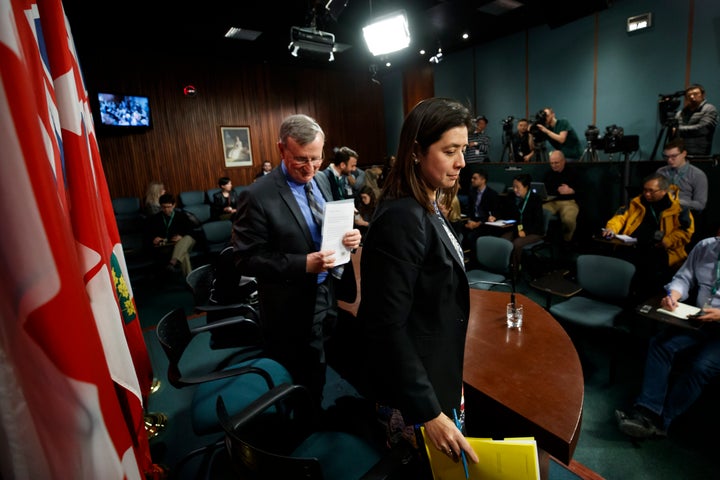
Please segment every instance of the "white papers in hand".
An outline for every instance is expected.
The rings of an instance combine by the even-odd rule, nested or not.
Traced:
[[[349,262],[351,257],[351,251],[342,244],[342,239],[345,234],[353,229],[354,207],[354,199],[348,199],[338,201],[326,202],[322,227],[322,241],[321,250],[334,250],[335,262],[333,266],[341,265]]]

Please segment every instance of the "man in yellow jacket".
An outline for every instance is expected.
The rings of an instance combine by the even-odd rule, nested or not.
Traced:
[[[637,238],[637,244],[631,248],[623,248],[619,250],[619,255],[634,264],[637,268],[636,279],[636,287],[639,293],[657,293],[652,291],[667,283],[674,271],[678,269],[687,256],[685,247],[689,243],[694,232],[694,221],[689,209],[680,206],[677,187],[671,186],[665,177],[654,172],[643,180],[643,193],[632,199],[628,207],[624,207],[608,221],[603,232],[604,238],[613,238],[617,233]]]

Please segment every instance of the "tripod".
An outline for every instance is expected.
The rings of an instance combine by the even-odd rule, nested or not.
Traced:
[[[549,156],[548,158],[547,148],[544,141],[539,143],[535,143],[533,147],[535,154],[532,159],[537,162],[549,162]]]
[[[504,157],[508,163],[516,161],[513,142],[512,139],[512,133],[504,129],[503,132],[504,145],[502,155],[501,153],[500,161],[502,164]]]
[[[585,149],[580,157],[579,162],[587,161],[592,162],[598,162],[598,156],[597,151],[594,146],[592,141],[589,140]]]
[[[663,146],[668,143],[668,141],[674,138],[677,132],[677,125],[675,120],[673,119],[665,121],[659,133],[654,146],[650,159],[652,162],[655,158],[660,142],[665,134],[665,139],[663,142]]]

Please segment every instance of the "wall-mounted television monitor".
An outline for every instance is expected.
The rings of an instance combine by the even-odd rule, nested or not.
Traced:
[[[147,128],[152,127],[152,121],[149,98],[145,96],[133,95],[127,95],[112,93],[101,93],[97,94],[98,117],[100,125],[104,127]]]

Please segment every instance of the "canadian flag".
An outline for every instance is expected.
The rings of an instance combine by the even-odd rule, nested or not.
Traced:
[[[60,0],[0,0],[0,216],[4,233],[0,234],[0,268],[3,277],[0,305],[0,477],[23,479],[140,479],[153,467],[143,420],[143,405],[153,374],[141,332],[96,141],[88,100],[69,28]]]

